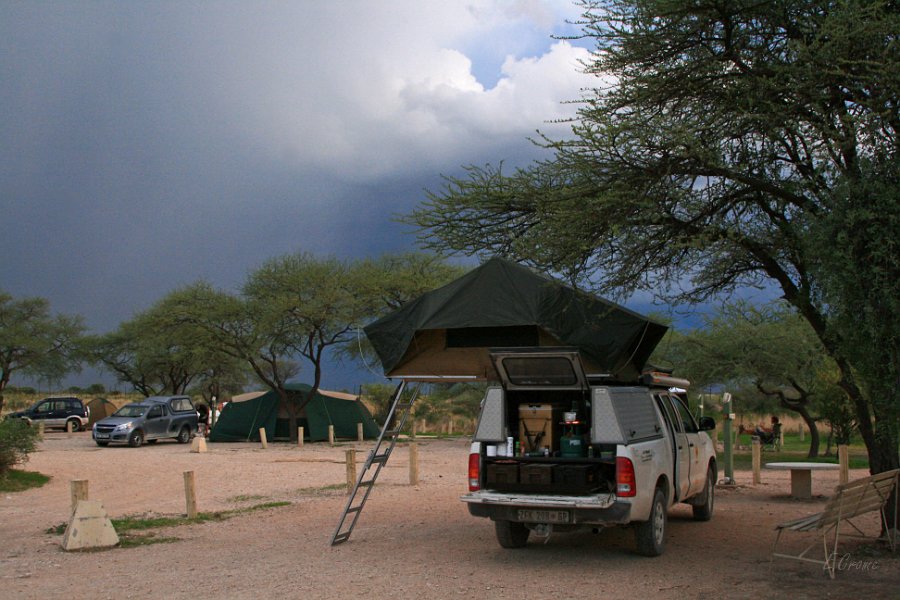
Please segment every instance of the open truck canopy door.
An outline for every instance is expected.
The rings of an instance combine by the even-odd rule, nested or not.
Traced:
[[[588,384],[577,349],[571,348],[549,349],[545,348],[516,348],[512,349],[492,349],[489,355],[506,390],[539,390],[543,389],[564,390],[588,390]]]

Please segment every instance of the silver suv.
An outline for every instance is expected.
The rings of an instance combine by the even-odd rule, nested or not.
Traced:
[[[79,431],[86,427],[89,421],[89,410],[80,399],[73,397],[52,397],[40,400],[24,411],[10,413],[6,418],[22,418],[32,426],[42,422],[46,428],[67,428],[71,425],[73,431]]]

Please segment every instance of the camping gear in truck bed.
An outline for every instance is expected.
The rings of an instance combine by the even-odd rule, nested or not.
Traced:
[[[525,455],[538,456],[547,456],[553,453],[555,440],[554,427],[560,422],[561,410],[550,404],[521,404],[519,408],[519,441]]]

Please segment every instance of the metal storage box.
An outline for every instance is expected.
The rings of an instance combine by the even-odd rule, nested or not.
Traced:
[[[535,463],[529,464],[521,464],[519,471],[519,479],[521,484],[540,485],[550,485],[553,480],[553,474],[554,464]]]
[[[507,461],[503,462],[496,462],[487,464],[486,471],[486,485],[489,487],[500,485],[517,484],[519,480],[519,467],[517,463],[512,461]]]

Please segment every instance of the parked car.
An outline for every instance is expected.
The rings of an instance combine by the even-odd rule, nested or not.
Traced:
[[[43,423],[45,428],[59,428],[66,429],[71,425],[72,431],[79,431],[86,427],[89,421],[90,411],[78,397],[51,397],[40,400],[24,411],[9,413],[5,418],[20,418],[32,425]]]
[[[586,375],[576,349],[519,348],[493,351],[490,355],[503,385],[487,388],[469,460],[469,493],[461,497],[473,516],[493,519],[499,544],[506,548],[524,547],[531,532],[545,538],[553,531],[629,525],[634,528],[638,552],[651,557],[663,553],[668,510],[677,503],[692,505],[694,520],[705,521],[712,517],[717,469],[715,449],[706,431],[716,427],[710,416],[696,421],[686,406],[684,389],[689,382],[661,373],[645,373],[639,382],[621,383],[602,376]]]
[[[133,447],[139,447],[145,443],[154,443],[160,439],[172,438],[181,443],[188,443],[196,433],[198,426],[198,415],[194,406],[188,396],[153,396],[124,406],[110,416],[96,422],[93,427],[92,436],[97,445],[104,446],[111,444],[127,444]]]

